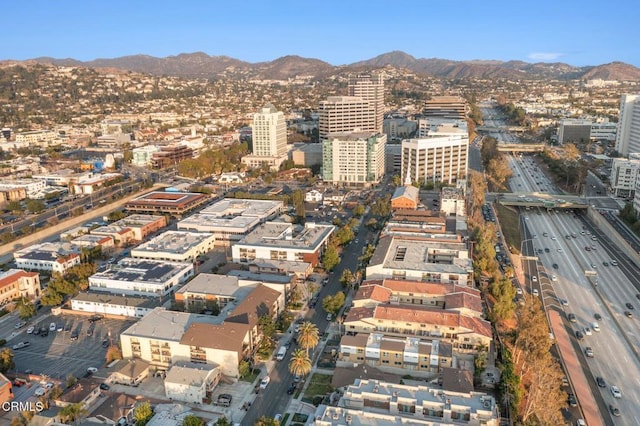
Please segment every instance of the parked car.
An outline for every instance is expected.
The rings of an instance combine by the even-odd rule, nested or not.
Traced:
[[[100,387],[101,390],[109,390],[110,388],[110,386],[109,385],[105,383],[101,383],[99,387]]]
[[[35,390],[34,395],[37,396],[43,396],[45,393],[45,389],[41,387],[39,387]]]
[[[76,341],[78,339],[79,335],[80,334],[76,331],[75,331],[71,334],[70,339],[72,341]]]
[[[57,327],[55,322],[51,322],[49,327],[49,331],[56,331]]]
[[[573,393],[569,393],[568,396],[568,404],[572,407],[576,407],[577,405],[577,401],[574,394]]]
[[[218,396],[217,401],[217,405],[228,407],[231,405],[232,399],[232,395],[224,393]]]
[[[87,369],[87,373],[93,374],[97,373],[98,369],[94,367],[90,367],[88,368]]]
[[[24,342],[19,342],[16,344],[15,344],[12,346],[13,350],[16,350],[24,348],[30,346],[30,342],[28,341],[22,341]]]

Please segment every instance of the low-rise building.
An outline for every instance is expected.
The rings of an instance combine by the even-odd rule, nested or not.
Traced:
[[[322,203],[324,195],[323,193],[317,190],[313,189],[311,190],[306,192],[305,195],[305,202],[312,203]]]
[[[147,236],[154,233],[168,225],[167,219],[165,216],[157,215],[133,214],[111,224],[111,225],[123,228],[128,228],[132,230],[134,240],[139,241],[145,240]]]
[[[338,363],[344,366],[353,366],[361,364],[398,369],[400,374],[404,374],[408,371],[433,375],[440,373],[443,368],[453,366],[453,349],[450,343],[437,340],[428,341],[413,337],[392,337],[377,333],[367,334],[363,333],[342,336],[340,343],[340,352]]]
[[[164,380],[165,393],[166,397],[173,401],[179,401],[198,404],[201,404],[211,400],[213,391],[220,380],[221,376],[220,368],[216,365],[187,362],[172,365],[167,371]]]
[[[261,223],[274,219],[281,214],[283,207],[282,201],[241,199],[229,199],[225,198],[207,207],[200,212],[178,222],[178,229],[212,233],[215,237],[216,245],[229,245],[241,239]]]
[[[12,382],[7,377],[0,373],[0,403],[3,407],[7,402],[10,402],[13,398]]]
[[[612,161],[610,180],[609,178],[611,190],[616,197],[633,198],[636,191],[636,185],[640,169],[640,153],[633,153],[629,155],[629,159],[621,158],[614,158]]]
[[[243,299],[252,291],[255,286],[254,281],[240,280],[237,277],[213,274],[201,273],[174,293],[174,297],[177,304],[183,306],[185,311],[196,312],[209,309],[215,303],[222,313],[228,306],[235,307],[234,303],[238,302]]]
[[[400,209],[406,209],[415,210],[420,202],[419,197],[419,189],[411,185],[406,185],[397,187],[391,199],[391,208],[395,210]]]
[[[73,184],[73,193],[78,194],[92,194],[98,189],[105,186],[110,182],[119,181],[123,180],[123,175],[116,173],[105,173],[101,174],[96,174],[80,179]]]
[[[102,253],[108,253],[114,249],[115,245],[114,240],[112,236],[98,235],[82,235],[76,238],[75,238],[70,241],[73,245],[84,248],[92,249],[98,247],[100,247]]]
[[[138,246],[131,250],[131,257],[145,259],[162,260],[176,262],[195,262],[198,256],[205,254],[214,248],[215,236],[208,233],[202,233],[182,231],[167,231]]]
[[[21,297],[27,298],[29,300],[36,300],[40,299],[41,293],[41,288],[39,276],[38,272],[29,272],[19,269],[11,269],[0,274],[0,307]]]
[[[149,167],[153,165],[153,154],[159,151],[159,148],[155,145],[147,145],[142,147],[137,147],[132,150],[132,164],[139,167]]]
[[[234,262],[248,264],[260,259],[298,261],[306,262],[315,267],[320,261],[331,235],[336,227],[330,225],[311,223],[307,222],[304,226],[277,222],[267,222],[259,226],[237,243],[232,246],[232,256]]]
[[[64,274],[66,270],[81,263],[80,255],[76,253],[67,253],[61,252],[50,244],[46,243],[36,244],[14,252],[14,257],[17,267],[21,269],[54,272]]]
[[[151,295],[164,296],[173,291],[179,286],[189,280],[194,274],[193,264],[142,259],[125,258],[116,264],[111,265],[107,270],[97,273],[89,277],[89,289],[96,291],[104,291],[118,294],[147,296]]]
[[[0,183],[0,191],[4,191],[2,192],[24,189],[27,198],[33,198],[31,199],[39,198],[38,195],[44,190],[47,185],[46,181],[42,179],[23,179],[19,180],[6,180]]]
[[[388,235],[380,238],[377,246],[366,270],[366,276],[371,279],[381,279],[388,278],[447,283],[462,285],[470,285],[472,281],[473,268],[466,244],[462,242],[444,242],[434,238],[424,239],[419,239],[406,236]]]
[[[77,312],[92,313],[106,315],[140,318],[147,314],[161,303],[157,297],[149,297],[130,295],[129,296],[123,295],[100,292],[82,292],[71,299],[71,309]]]
[[[209,195],[198,193],[170,192],[165,192],[155,191],[139,196],[125,204],[125,209],[132,212],[152,214],[171,215],[179,217],[191,212],[210,200]]]
[[[463,424],[471,426],[498,426],[500,422],[500,412],[494,397],[485,393],[472,391],[464,392],[449,390],[428,384],[418,386],[395,384],[374,380],[356,379],[353,385],[349,386],[340,400],[337,407],[321,405],[317,408],[313,424],[317,426],[335,426],[346,424],[354,426],[367,425],[389,426],[403,424],[434,426],[442,426],[456,424]]]
[[[458,188],[444,187],[441,192],[440,207],[440,211],[447,216],[455,216],[466,217],[466,207],[465,196],[463,190]]]
[[[74,404],[78,404],[82,406],[89,406],[100,397],[101,391],[99,387],[100,381],[92,378],[86,379],[82,378],[73,386],[65,390],[59,397],[54,400],[55,405],[58,407],[65,407]]]

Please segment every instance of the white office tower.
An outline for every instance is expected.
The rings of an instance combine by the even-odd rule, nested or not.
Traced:
[[[342,184],[348,186],[369,186],[380,182],[385,170],[385,152],[386,134],[354,133],[345,133],[331,134],[322,142],[323,148],[322,176],[324,181],[336,184]]]
[[[632,153],[640,152],[640,95],[634,95],[626,94],[621,97],[620,108],[615,147],[618,152],[625,157]]]
[[[384,82],[382,75],[362,74],[349,76],[348,89],[348,95],[362,98],[370,103],[370,107],[374,109],[376,133],[381,133],[383,124],[384,112]]]
[[[287,130],[286,121],[283,112],[279,111],[271,104],[267,104],[258,112],[254,114],[252,128],[252,139],[253,149],[252,155],[243,156],[242,162],[250,167],[259,167],[265,164],[270,166],[271,169],[277,170],[282,162],[287,159]]]
[[[418,182],[422,184],[442,182],[443,183],[452,184],[461,179],[465,179],[467,174],[468,160],[468,148],[469,140],[466,132],[457,129],[441,133],[437,132],[431,133],[428,138],[410,139],[402,140],[402,182]]]

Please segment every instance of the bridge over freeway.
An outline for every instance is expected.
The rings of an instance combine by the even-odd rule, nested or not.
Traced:
[[[530,193],[491,193],[487,194],[501,204],[506,206],[525,207],[535,207],[551,209],[585,209],[592,205],[603,208],[620,208],[610,197],[589,197],[587,198],[573,195],[540,193],[538,192]],[[610,206],[608,206],[611,202],[615,203]]]
[[[544,150],[545,144],[543,143],[534,144],[518,143],[510,143],[512,144],[504,143],[498,143],[497,146],[498,151],[503,152],[540,152]]]
[[[476,127],[476,131],[497,132],[506,132],[519,133],[523,133],[528,130],[526,127],[518,126],[499,126],[501,127],[484,125]]]

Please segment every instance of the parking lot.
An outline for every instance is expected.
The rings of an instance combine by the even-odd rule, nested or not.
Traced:
[[[91,326],[88,316],[62,315],[60,316],[49,316],[45,322],[35,326],[49,329],[51,321],[56,323],[56,331],[50,331],[48,336],[27,334],[26,329],[18,336],[11,340],[9,344],[13,346],[21,342],[30,341],[29,347],[14,350],[14,357],[16,372],[23,373],[31,369],[31,374],[39,374],[53,378],[64,379],[70,374],[81,378],[86,372],[88,367],[101,367],[105,362],[105,356],[107,350],[105,340],[109,342],[109,332],[114,343],[118,343],[120,333],[133,324],[134,320],[127,320],[103,319],[94,323],[93,333],[89,336],[87,332]],[[78,335],[77,341],[72,341],[71,337],[74,332]],[[61,326],[64,331],[57,331]]]

